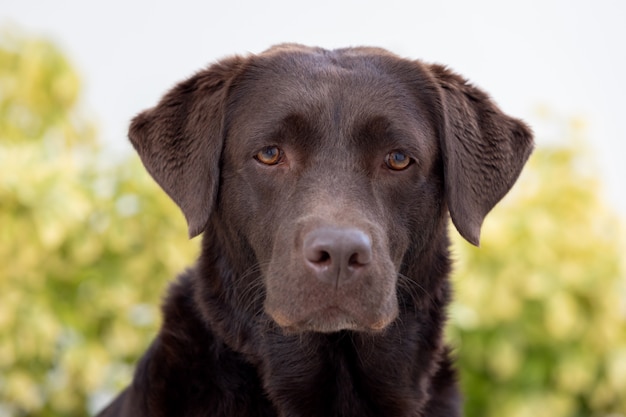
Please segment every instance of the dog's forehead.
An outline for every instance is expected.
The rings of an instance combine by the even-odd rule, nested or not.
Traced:
[[[248,67],[233,85],[230,101],[231,116],[238,118],[237,124],[239,129],[252,129],[256,131],[268,129],[295,114],[320,125],[335,124],[335,128],[348,130],[373,118],[386,118],[400,124],[408,122],[428,124],[409,88],[393,70],[393,64],[402,60],[381,50],[373,49],[329,51],[318,49],[305,49],[279,48],[252,58]]]
[[[344,104],[357,103],[364,106],[368,103],[376,104],[386,101],[391,102],[403,95],[397,79],[385,67],[380,56],[373,54],[348,54],[337,51],[314,50],[314,52],[290,51],[257,56],[250,67],[248,77],[244,77],[243,84],[252,92],[251,97],[255,97],[266,103],[270,102],[276,105],[327,105],[339,101]]]

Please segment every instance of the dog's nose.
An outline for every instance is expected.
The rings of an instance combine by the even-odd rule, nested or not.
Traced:
[[[372,260],[372,249],[369,237],[362,230],[350,228],[340,228],[322,227],[314,230],[305,235],[303,242],[304,260],[320,280],[332,283],[338,286],[359,275]]]

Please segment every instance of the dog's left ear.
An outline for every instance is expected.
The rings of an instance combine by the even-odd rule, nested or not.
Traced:
[[[229,87],[233,78],[240,73],[247,59],[239,57],[232,57],[221,61],[198,73],[177,85],[168,92],[154,108],[144,111],[134,118],[130,126],[129,137],[147,170],[163,189],[181,209],[186,217],[190,237],[196,236],[204,231],[216,199],[220,173],[219,168],[224,136],[223,127],[226,101]]]
[[[440,94],[439,113],[439,135],[443,158],[445,189],[448,207],[452,220],[457,229],[466,240],[475,245],[479,245],[481,226],[486,215],[512,187],[532,151],[533,145],[532,131],[521,121],[506,115],[492,102],[486,93],[469,84],[466,80],[442,66],[432,64],[429,68],[439,87]]]

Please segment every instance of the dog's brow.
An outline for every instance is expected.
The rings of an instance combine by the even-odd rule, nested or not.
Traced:
[[[274,130],[270,131],[267,138],[264,138],[265,141],[272,141],[277,144],[289,144],[303,150],[311,150],[315,145],[321,134],[318,128],[303,115],[298,113],[290,113],[278,122]]]
[[[424,135],[420,133],[417,124],[401,123],[394,121],[387,117],[378,115],[367,118],[362,122],[355,125],[352,135],[352,140],[355,145],[360,147],[375,148],[399,148],[407,150],[418,155],[422,150],[420,144]]]

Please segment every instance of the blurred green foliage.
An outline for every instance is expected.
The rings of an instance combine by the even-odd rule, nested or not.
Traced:
[[[27,39],[6,30],[0,32],[0,116],[0,128],[2,144],[28,142],[38,144],[48,136],[52,134],[68,145],[79,143],[91,143],[92,133],[88,124],[76,114],[76,104],[80,89],[79,79],[64,56],[48,41],[37,39]]]
[[[193,260],[197,244],[188,241],[185,223],[178,210],[150,179],[135,157],[113,161],[91,140],[92,124],[79,114],[76,107],[80,87],[78,78],[56,47],[42,41],[34,41],[3,34],[0,41],[0,199],[0,416],[86,416],[129,382],[135,361],[154,335],[159,323],[159,301],[168,280]]]
[[[93,124],[79,112],[80,80],[62,54],[50,43],[5,33],[0,34],[0,416],[87,416],[96,411],[131,379],[133,365],[154,335],[160,322],[158,303],[168,281],[195,258],[198,242],[188,242],[183,216],[151,180],[134,156],[113,161],[96,143]],[[585,159],[576,147],[537,150],[516,188],[486,220],[480,250],[456,238],[457,271],[455,277],[456,299],[450,310],[449,340],[457,347],[468,416],[626,416],[626,275],[622,259],[624,252],[623,225],[600,201],[597,180],[586,168]]]
[[[451,307],[450,339],[457,347],[468,416],[549,417],[626,416],[626,279],[624,233],[623,223],[602,204],[598,179],[579,147],[542,148],[535,153],[515,189],[488,217],[483,228],[481,248],[475,248],[457,238],[456,245],[455,303]],[[581,129],[575,119],[567,132],[569,138],[577,138]]]

